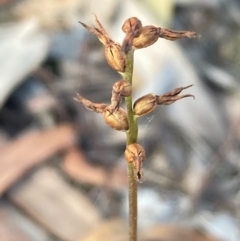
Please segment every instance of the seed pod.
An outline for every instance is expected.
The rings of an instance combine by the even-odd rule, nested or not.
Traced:
[[[105,57],[108,63],[112,68],[118,72],[124,73],[125,71],[125,58],[122,52],[121,51],[121,46],[113,41],[105,47]]]
[[[157,105],[157,96],[153,94],[148,94],[144,96],[143,96],[135,101],[134,105],[133,106],[134,115],[138,116],[142,116],[147,114],[153,111]]]
[[[135,17],[130,17],[132,18],[127,19],[124,23],[122,27],[123,32],[127,33],[126,34],[122,44],[122,51],[126,53],[132,48],[132,42],[134,38],[139,37],[139,36],[141,33],[142,28],[142,24],[140,20]]]
[[[108,107],[104,110],[103,115],[104,120],[108,125],[114,129],[121,131],[126,131],[130,128],[129,127],[128,119],[126,111],[121,108],[114,110],[110,107]]]
[[[124,153],[126,161],[130,163],[133,163],[135,177],[136,181],[141,182],[142,182],[143,172],[142,167],[142,163],[145,159],[145,151],[141,145],[135,143],[127,146],[125,151]]]
[[[135,49],[138,49],[145,48],[153,44],[158,40],[159,36],[159,29],[157,27],[150,25],[148,26],[146,26],[142,27],[141,33],[139,37],[133,39],[133,40],[132,44]]]

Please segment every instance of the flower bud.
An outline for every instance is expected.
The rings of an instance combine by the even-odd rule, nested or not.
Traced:
[[[105,47],[105,57],[108,63],[112,68],[118,72],[124,73],[125,71],[125,58],[122,52],[121,51],[121,46],[113,41]]]
[[[130,17],[132,18],[127,19],[124,23],[122,27],[123,32],[127,33],[123,41],[122,46],[122,51],[126,53],[132,48],[132,42],[134,38],[139,37],[139,36],[141,33],[142,28],[142,24],[140,20],[135,17]]]
[[[146,26],[142,27],[141,33],[139,37],[133,39],[133,43],[132,44],[135,49],[138,49],[145,48],[155,43],[158,39],[159,35],[159,31],[157,27],[150,25],[148,26]]]
[[[112,90],[113,88],[113,92],[118,93],[122,96],[125,97],[127,97],[131,95],[132,93],[132,89],[131,84],[124,80],[121,80],[117,82],[113,85]]]
[[[121,108],[115,110],[110,107],[108,107],[104,110],[103,115],[104,121],[111,127],[114,129],[121,131],[126,131],[130,128],[129,127],[128,119],[126,111]]]
[[[141,21],[138,18],[134,17],[130,17],[132,18],[128,18],[124,23],[122,27],[123,32],[126,33],[132,32],[132,33],[134,37],[138,37],[141,33],[142,25]]]
[[[147,114],[153,111],[157,105],[157,96],[153,94],[148,94],[144,96],[143,96],[135,101],[134,106],[133,104],[133,109],[134,115],[138,116],[142,116]]]
[[[126,161],[130,163],[133,163],[134,172],[136,181],[142,182],[143,172],[142,167],[142,163],[145,159],[145,151],[141,145],[135,143],[127,146],[125,151],[124,153]]]
[[[118,109],[120,105],[121,101],[123,97],[126,97],[131,95],[131,86],[127,81],[121,80],[114,84],[112,88],[111,105],[110,105],[113,110]]]
[[[127,162],[133,162],[137,159],[142,160],[140,161],[144,161],[145,157],[145,151],[142,146],[136,143],[134,143],[129,145],[128,145],[125,150],[124,154],[125,156],[125,160],[126,158]]]

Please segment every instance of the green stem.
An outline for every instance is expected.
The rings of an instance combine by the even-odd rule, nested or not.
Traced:
[[[128,163],[128,181],[129,203],[129,241],[137,241],[137,183],[135,179],[134,174],[133,163]],[[127,133],[127,145],[138,142],[137,141],[138,131],[138,127],[136,118],[134,116],[132,108],[132,96],[125,98],[127,109],[129,125],[129,130]],[[126,69],[124,75],[124,80],[128,82],[132,85],[133,68],[134,62],[134,51],[130,51],[126,56]]]

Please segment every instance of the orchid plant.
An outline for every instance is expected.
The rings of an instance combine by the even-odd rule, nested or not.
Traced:
[[[200,36],[194,32],[186,31],[177,31],[151,25],[143,26],[141,21],[135,17],[128,18],[123,24],[122,31],[126,34],[121,44],[117,43],[110,38],[100,22],[95,15],[96,27],[90,27],[80,21],[80,23],[84,28],[96,36],[104,46],[104,52],[106,60],[111,67],[121,75],[121,80],[117,81],[112,87],[112,93],[110,103],[94,103],[79,94],[74,99],[90,110],[101,114],[107,125],[116,130],[126,132],[126,148],[124,153],[127,164],[128,177],[129,203],[129,241],[137,241],[137,184],[143,182],[143,162],[145,159],[145,152],[144,147],[137,143],[138,135],[138,118],[143,116],[151,112],[159,105],[169,105],[181,99],[194,96],[190,94],[181,95],[182,91],[192,86],[192,85],[176,88],[166,93],[159,95],[150,93],[138,98],[132,105],[132,85],[133,77],[134,51],[139,49],[148,47],[155,43],[160,38],[173,41],[184,38],[197,38]],[[121,106],[121,102],[125,97],[126,111]]]

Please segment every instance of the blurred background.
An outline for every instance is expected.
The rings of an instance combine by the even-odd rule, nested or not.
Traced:
[[[240,49],[240,4],[238,0],[104,0],[100,1],[94,0],[0,0],[0,241],[116,241],[127,240],[128,199],[125,161],[123,157],[125,146],[125,134],[113,130],[106,126],[100,115],[89,111],[72,99],[78,93],[94,102],[110,103],[112,85],[120,79],[120,75],[113,71],[107,64],[103,54],[103,48],[95,36],[87,32],[77,21],[94,26],[94,12],[113,40],[121,43],[123,36],[121,29],[122,23],[129,17],[136,16],[146,25],[153,25],[179,30],[195,31],[201,35],[201,39],[172,42],[161,39],[151,47],[136,51],[134,75],[134,100],[147,93],[162,94],[180,86],[195,85],[184,92],[196,95],[194,100],[186,98],[166,107],[158,107],[153,113],[139,119],[139,143],[146,149],[146,160],[144,164],[144,183],[139,185],[138,197],[139,207],[139,240],[150,241],[240,241]]]

